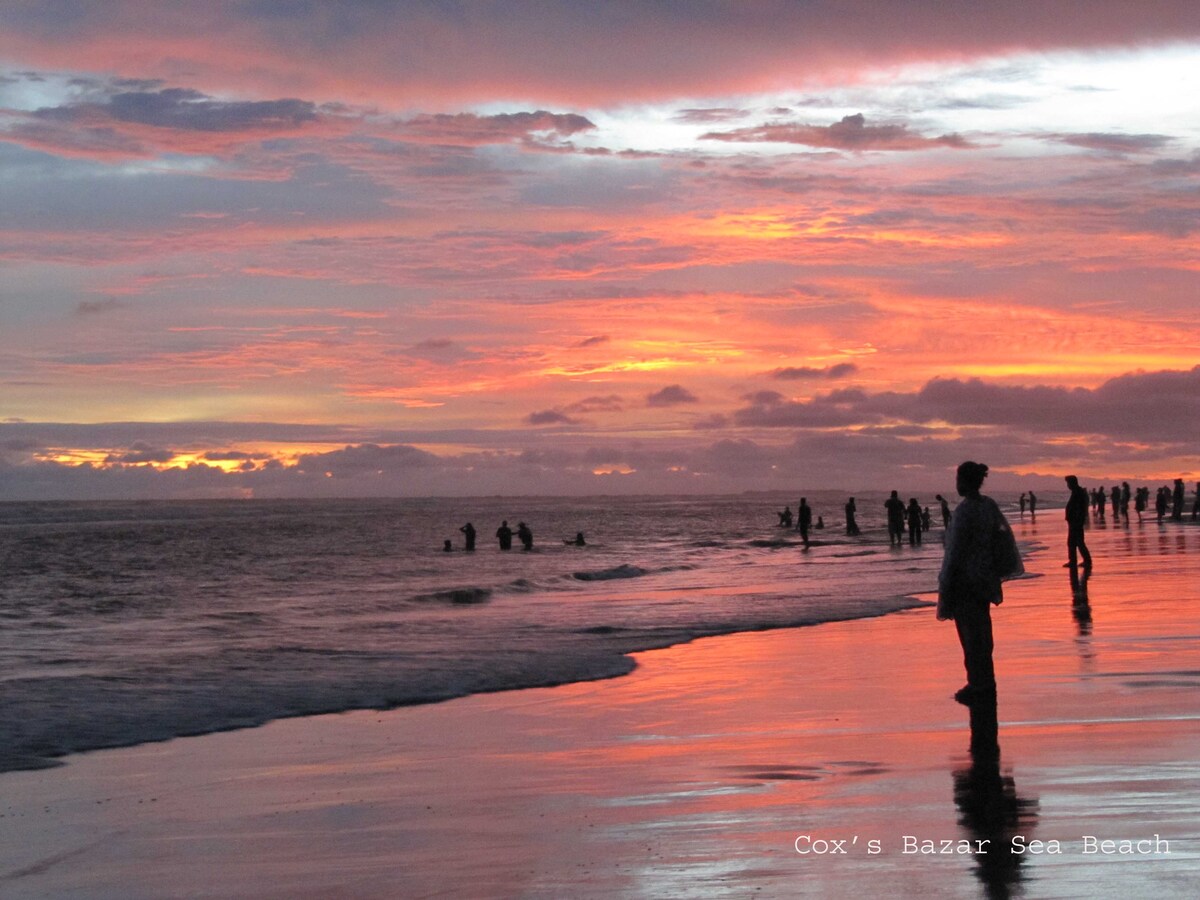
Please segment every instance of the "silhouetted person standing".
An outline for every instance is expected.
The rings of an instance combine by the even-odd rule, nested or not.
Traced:
[[[1002,601],[1001,574],[997,568],[997,540],[1004,537],[1011,539],[1011,530],[995,501],[979,493],[989,468],[982,464],[967,460],[957,468],[956,489],[963,499],[954,511],[946,538],[945,553],[939,579],[938,620],[954,619],[963,652],[968,683],[955,694],[956,701],[968,704],[994,700],[996,688],[992,655],[993,641],[990,607]]]
[[[512,544],[513,532],[505,519],[496,533],[499,544],[499,549],[503,551],[511,550]]]
[[[532,550],[533,544],[533,537],[531,529],[524,522],[520,522],[517,531],[517,535],[522,544],[524,552]]]
[[[1171,519],[1175,521],[1182,520],[1185,496],[1185,490],[1184,483],[1182,478],[1176,478],[1174,485]]]
[[[846,534],[850,536],[856,536],[861,533],[856,521],[856,508],[855,499],[851,496],[845,506],[846,528]]]
[[[911,498],[905,512],[909,534],[910,545],[915,546],[920,545],[922,541],[922,511],[916,498]]]
[[[943,521],[943,527],[948,529],[951,519],[951,513],[948,501],[941,495],[937,493],[936,498],[939,502]],[[1022,515],[1025,509],[1022,506]]]
[[[1165,487],[1161,487],[1157,489],[1156,498],[1156,507],[1157,521],[1161,522],[1165,516],[1169,500],[1169,490]]]
[[[468,522],[458,530],[464,535],[465,543],[465,550],[470,551],[475,551],[476,531],[471,522]]]
[[[1031,490],[1029,493],[1029,509],[1031,517],[1036,517],[1036,510],[1037,498],[1035,493]]]
[[[1019,498],[1019,504],[1020,514],[1022,517],[1025,515],[1027,503],[1027,497],[1025,493],[1022,493]]]
[[[905,506],[898,496],[898,492],[893,490],[889,499],[885,502],[889,539],[890,544],[899,545],[902,541],[904,529]]]
[[[1194,502],[1191,517],[1193,521],[1200,519],[1200,480],[1197,483]]]
[[[807,505],[806,498],[801,498],[797,513],[798,528],[805,549],[809,548],[809,533],[812,523],[812,509]]]
[[[1082,556],[1084,568],[1090,570],[1092,563],[1091,557],[1085,542],[1084,535],[1088,520],[1088,498],[1087,491],[1079,485],[1077,477],[1071,474],[1064,479],[1071,493],[1064,511],[1068,529],[1067,543],[1069,559],[1067,565],[1072,568],[1076,568],[1078,564],[1078,557]]]

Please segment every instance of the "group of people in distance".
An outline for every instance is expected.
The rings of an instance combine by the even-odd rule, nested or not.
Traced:
[[[922,508],[916,498],[911,498],[906,506],[900,498],[897,491],[892,491],[891,496],[884,504],[886,510],[890,544],[900,544],[907,529],[910,545],[920,545],[923,533],[931,529],[932,517],[928,506]],[[795,519],[795,529],[800,532],[805,549],[810,546],[809,532],[812,527],[813,514],[805,498],[801,498]],[[855,498],[850,496],[844,508],[847,536],[856,536],[862,534],[857,522],[857,507]],[[936,497],[940,504],[943,526],[948,527],[951,513],[948,502],[939,493]],[[793,515],[789,506],[778,514],[780,527],[793,528]],[[823,518],[818,515],[815,528],[824,529]]]
[[[510,527],[507,520],[503,520],[495,535],[498,541],[499,549],[503,551],[512,550],[514,534],[521,543],[524,551],[531,551],[533,547],[533,533],[529,526],[523,521],[519,522],[515,533]],[[464,551],[475,551],[477,532],[472,523],[468,522],[458,530],[464,535]],[[564,539],[563,544],[574,546],[587,546],[584,534],[580,530],[573,539]],[[442,551],[453,552],[453,542],[449,539],[445,539]]]

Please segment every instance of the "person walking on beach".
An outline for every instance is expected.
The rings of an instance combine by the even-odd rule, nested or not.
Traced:
[[[1010,527],[995,501],[979,493],[989,468],[983,464],[967,460],[957,468],[956,489],[963,499],[954,511],[946,538],[945,552],[939,579],[937,619],[954,621],[963,652],[967,684],[954,694],[954,699],[965,704],[994,701],[996,690],[993,660],[993,637],[990,607],[1002,601],[1001,579],[1024,572]],[[997,553],[998,541],[1004,541],[1004,559]]]
[[[861,533],[856,521],[856,508],[855,499],[851,496],[845,506],[846,528],[846,534],[849,536],[856,536]]]
[[[884,504],[886,509],[889,540],[890,545],[901,545],[904,529],[905,507],[903,502],[899,499],[897,491],[893,490],[890,497]]]
[[[512,530],[508,525],[507,520],[503,520],[501,525],[496,534],[499,544],[499,549],[503,551],[511,550],[512,542],[513,534]]]
[[[475,551],[476,531],[472,523],[468,522],[458,530],[464,535],[465,543],[464,549],[468,551]]]
[[[1069,475],[1064,479],[1071,493],[1064,511],[1068,529],[1067,545],[1069,557],[1067,566],[1075,570],[1078,564],[1078,557],[1082,556],[1084,569],[1090,572],[1092,560],[1084,539],[1084,533],[1088,520],[1088,497],[1086,489],[1080,486],[1076,475]]]
[[[797,512],[797,527],[800,533],[805,550],[809,548],[809,532],[812,522],[812,509],[807,505],[806,498],[802,497]]]

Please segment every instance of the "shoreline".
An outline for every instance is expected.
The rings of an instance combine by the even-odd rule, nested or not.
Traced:
[[[638,668],[625,678],[477,695],[444,703],[275,721],[263,727],[72,756],[62,768],[5,774],[0,883],[6,895],[71,897],[234,896],[606,896],[683,895],[850,896],[866,892],[974,896],[985,886],[1046,896],[1189,896],[1200,869],[1200,752],[1193,747],[1200,677],[1190,662],[1200,642],[1200,617],[1189,592],[1198,571],[1200,531],[1094,533],[1097,567],[1081,605],[1052,551],[1039,555],[1034,569],[1047,577],[1010,582],[995,617],[1000,695],[996,765],[985,751],[987,728],[948,698],[963,678],[954,631],[924,607],[868,619],[715,637],[637,654]],[[1038,854],[904,853],[905,841],[983,841],[996,826],[1004,836],[1044,842]],[[1156,834],[1169,843],[1170,853],[1083,853],[1082,839],[1147,842]],[[794,843],[805,834],[845,851],[801,855]],[[1058,542],[1040,522],[1034,536],[1053,548]]]

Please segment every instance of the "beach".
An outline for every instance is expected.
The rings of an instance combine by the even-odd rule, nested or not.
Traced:
[[[1005,603],[994,612],[999,700],[995,724],[950,699],[964,678],[954,629],[925,606],[874,618],[716,637],[637,654],[633,673],[612,679],[471,696],[439,704],[274,721],[264,727],[70,756],[63,767],[0,775],[0,894],[7,897],[708,897],[712,896],[1191,897],[1200,872],[1199,615],[1195,585],[1200,569],[1200,528],[1182,522],[1090,530],[1095,571],[1085,584],[1073,585],[1066,569],[1061,509],[1012,521],[1019,539],[1045,547],[1026,561],[1031,576],[1005,585]]]

